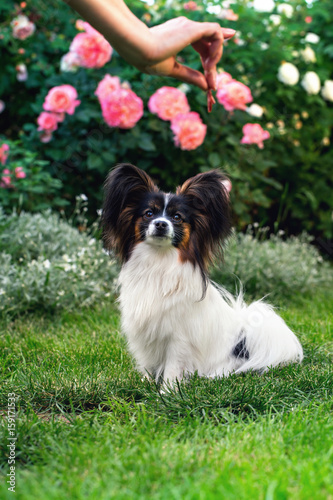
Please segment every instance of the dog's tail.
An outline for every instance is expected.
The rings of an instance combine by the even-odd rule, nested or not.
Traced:
[[[289,328],[281,317],[274,311],[273,307],[261,300],[251,303],[249,306],[245,304],[243,297],[243,292],[242,288],[236,298],[231,295],[231,294],[221,287],[217,286],[222,296],[236,312],[237,316],[240,320],[241,328],[237,345],[240,356],[243,362],[236,372],[237,373],[250,370],[254,370],[262,372],[271,367],[282,365],[294,362],[301,362],[303,358],[303,351],[300,343],[296,336]]]
[[[300,343],[296,336],[289,328],[281,317],[277,315],[272,306],[267,304],[262,301],[258,301],[247,306],[243,303],[241,311],[243,330],[248,357],[236,372],[241,372],[249,370],[265,371],[269,368],[294,362],[301,362],[303,358],[303,351]]]

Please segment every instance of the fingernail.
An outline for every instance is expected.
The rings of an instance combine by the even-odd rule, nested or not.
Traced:
[[[229,35],[231,36],[235,34],[236,32],[236,30],[227,28],[222,28],[223,32],[225,35]]]

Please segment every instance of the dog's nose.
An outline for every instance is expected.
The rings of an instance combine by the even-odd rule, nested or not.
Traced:
[[[156,228],[162,230],[160,229],[165,229],[167,227],[167,223],[166,221],[158,220],[156,221],[155,222],[155,226]]]

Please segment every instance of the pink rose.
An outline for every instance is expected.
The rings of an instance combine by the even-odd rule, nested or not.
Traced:
[[[224,19],[232,21],[237,21],[239,17],[239,15],[235,13],[232,9],[226,9],[222,10],[218,17],[220,18],[218,19]]]
[[[176,88],[164,86],[157,90],[150,98],[148,102],[148,107],[151,112],[158,115],[162,120],[171,120],[179,114],[189,113],[190,109],[186,96],[182,91]]]
[[[44,132],[46,133],[42,133],[39,138],[42,143],[47,143],[51,141],[52,139],[52,133],[50,133]]]
[[[79,105],[81,101],[77,100],[77,92],[75,88],[70,85],[64,85],[53,87],[48,93],[45,99],[43,106],[44,110],[54,112],[61,113],[65,112],[71,115],[75,112],[75,107]]]
[[[61,113],[54,113],[58,122],[63,122],[65,118],[65,113],[63,112]]]
[[[263,141],[270,138],[270,133],[262,128],[260,124],[255,124],[249,123],[244,125],[242,130],[244,135],[240,142],[242,144],[257,144],[260,149],[263,149],[264,147]]]
[[[37,119],[38,127],[38,131],[44,131],[48,134],[52,133],[54,131],[58,128],[58,117],[56,113],[54,113],[42,112]]]
[[[184,4],[184,9],[189,11],[193,11],[198,10],[198,7],[195,1],[191,0],[190,1]]]
[[[306,16],[305,18],[305,22],[309,24],[310,23],[312,22],[312,17],[310,16]]]
[[[29,18],[24,15],[20,15],[13,19],[14,20],[10,23],[13,29],[13,37],[22,40],[24,40],[29,37],[33,34],[35,30],[35,26],[34,23],[30,22]]]
[[[16,167],[15,170],[15,177],[19,179],[25,178],[26,177],[26,173],[24,172],[23,167]]]
[[[110,127],[117,127],[125,129],[133,128],[142,116],[143,114],[143,102],[132,90],[120,88],[120,89],[115,90],[100,100],[102,110],[102,114],[105,121]]]
[[[76,23],[77,27],[78,27],[86,32],[77,34],[74,38],[70,46],[70,51],[76,54],[80,61],[80,66],[88,68],[101,68],[111,59],[112,51],[112,47],[103,36],[88,23],[81,21]]]
[[[102,101],[109,96],[109,94],[114,91],[120,89],[121,85],[120,84],[120,80],[117,76],[113,77],[111,75],[107,74],[99,83],[95,92],[95,94],[101,102]]]
[[[0,163],[3,165],[5,165],[6,162],[8,157],[9,151],[9,145],[5,143],[3,143],[0,148]]]
[[[219,103],[222,104],[227,111],[232,111],[235,109],[246,110],[246,104],[252,102],[253,100],[250,89],[245,85],[240,82],[236,81],[232,81],[217,90],[216,96]]]
[[[194,112],[187,112],[189,113],[178,114],[171,122],[171,129],[174,134],[174,139],[175,145],[180,147],[183,150],[193,150],[200,146],[203,142],[206,134],[207,126],[203,124],[201,119],[198,113]]]
[[[233,81],[235,81],[234,80],[230,74],[226,72],[222,72],[217,74],[216,81],[217,89],[221,88],[225,85]]]
[[[3,174],[0,181],[0,187],[6,188],[10,188],[14,186],[11,183],[11,179],[10,175],[11,173],[9,169],[4,169],[2,173]]]
[[[61,59],[60,64],[60,70],[63,72],[76,72],[79,66],[80,66],[81,60],[77,54],[73,52],[68,52],[68,53],[64,55]]]
[[[228,9],[227,12],[226,19],[232,21],[237,21],[239,19],[239,15],[235,13],[232,9]]]
[[[77,20],[75,24],[75,28],[79,31],[85,31],[90,29],[91,25],[88,23],[82,20]]]

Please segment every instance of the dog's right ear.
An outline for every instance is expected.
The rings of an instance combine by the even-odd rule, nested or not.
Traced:
[[[129,164],[119,164],[109,173],[104,186],[104,201],[102,214],[103,239],[107,249],[113,249],[123,262],[127,257],[133,240],[134,220],[134,215],[138,205],[143,196],[148,192],[158,192],[158,188],[144,171],[133,165]]]

